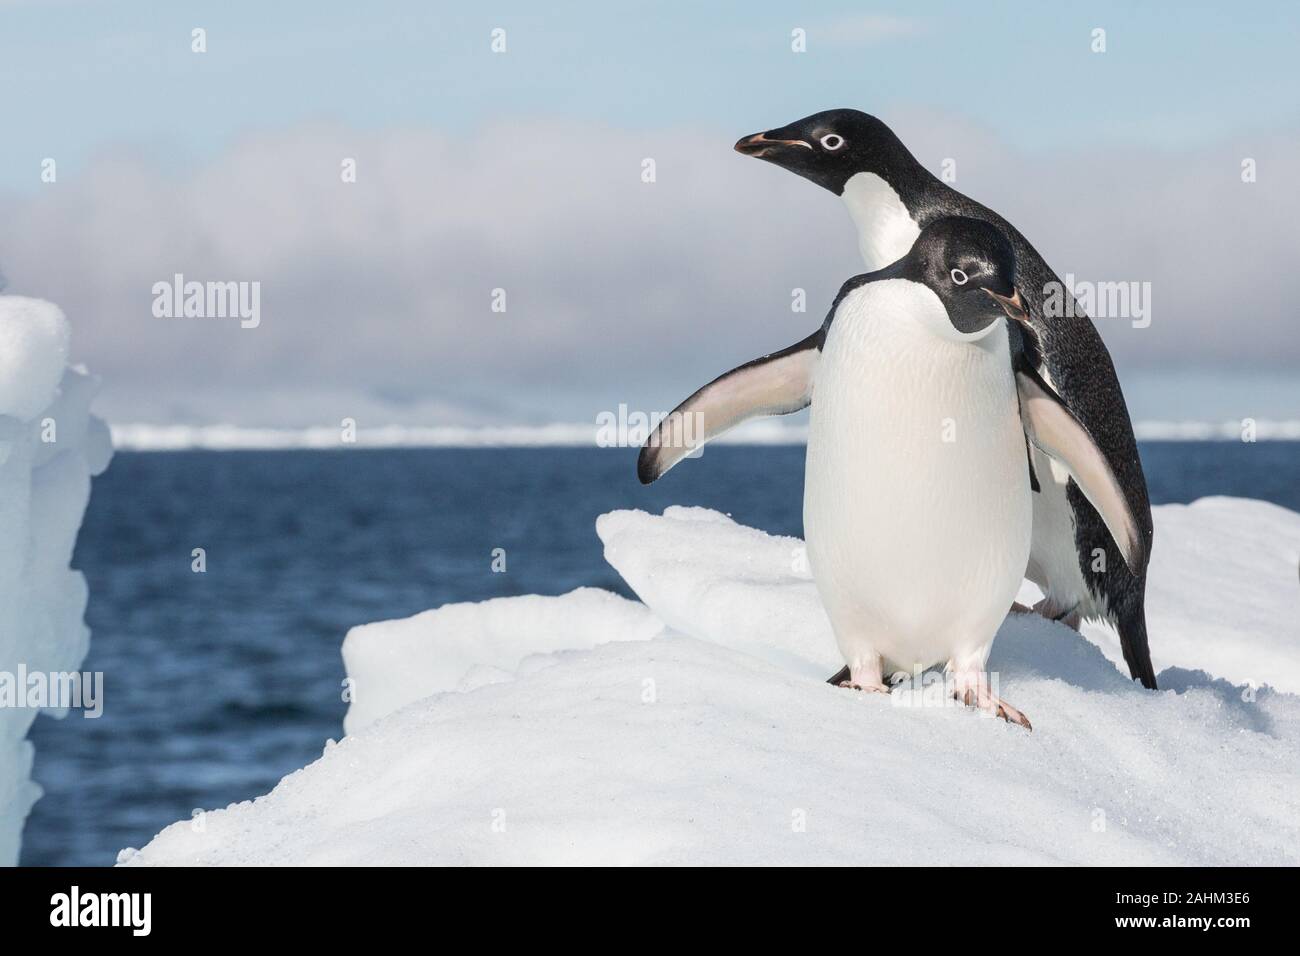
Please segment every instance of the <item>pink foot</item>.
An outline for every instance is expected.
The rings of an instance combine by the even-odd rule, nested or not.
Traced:
[[[1081,615],[1073,608],[1063,608],[1045,597],[1035,605],[1032,610],[1045,618],[1064,624],[1077,632],[1080,628],[1081,622]]]
[[[968,689],[964,692],[959,692],[953,696],[968,706],[975,706],[983,710],[989,711],[1011,723],[1017,724],[1032,732],[1032,726],[1025,714],[987,690]]]
[[[864,685],[852,682],[851,680],[841,680],[834,686],[859,691],[888,694],[890,692],[888,687],[883,684],[868,684]]]
[[[953,697],[967,706],[973,706],[1032,731],[1032,726],[1025,714],[1003,700],[991,691],[987,675],[981,670],[950,667],[955,682]]]
[[[850,665],[832,677],[832,682],[839,687],[867,692],[889,694],[889,688],[883,683],[883,662],[879,655],[865,655],[855,659]]]

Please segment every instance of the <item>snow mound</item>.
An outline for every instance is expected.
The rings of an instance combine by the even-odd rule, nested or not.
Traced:
[[[68,568],[90,490],[90,477],[106,468],[112,451],[107,427],[88,412],[99,381],[80,369],[65,368],[69,333],[63,313],[51,303],[0,294],[0,609],[0,697],[5,698],[0,710],[0,866],[17,862],[22,826],[41,790],[31,779],[32,745],[24,738],[40,707],[32,704],[23,675],[75,672],[88,652],[89,632],[83,621],[88,592],[82,574]],[[51,708],[49,712],[62,717],[63,709]]]
[[[660,517],[637,511],[616,511],[598,517],[595,528],[605,547],[604,556],[642,600],[670,627],[695,638],[745,650],[807,676],[825,678],[843,664],[809,569],[802,540],[769,534],[737,524],[725,515],[705,508],[672,506]]]
[[[1156,672],[1168,667],[1199,669],[1234,682],[1300,693],[1300,514],[1267,502],[1212,496],[1187,505],[1166,505],[1153,508],[1156,535],[1147,587],[1148,633]],[[1108,628],[1086,623],[1083,633],[1101,646],[1109,658],[1123,666],[1118,639]]]
[[[990,663],[1004,696],[1031,716],[1033,733],[924,693],[859,694],[822,683],[839,659],[795,539],[770,537],[708,510],[673,508],[661,516],[619,511],[598,520],[607,555],[650,608],[605,600],[603,644],[581,629],[583,651],[558,655],[564,630],[517,604],[456,605],[454,614],[373,638],[395,649],[387,672],[398,671],[407,642],[425,684],[445,691],[409,703],[394,690],[396,709],[334,746],[264,797],[173,824],[141,851],[122,851],[123,864],[534,864],[549,863],[1236,864],[1300,864],[1300,761],[1300,697],[1232,683],[1186,666],[1165,668],[1160,692],[1147,692],[1120,673],[1100,648],[1060,625],[1019,614],[1003,623]],[[1256,503],[1238,500],[1158,515],[1171,576],[1189,561],[1176,530],[1180,520],[1199,548],[1212,539],[1219,559],[1246,574],[1246,556],[1234,557],[1240,529],[1219,510],[1261,515]],[[555,655],[511,681],[465,680],[474,666],[516,662],[538,649]],[[1233,628],[1235,602],[1206,595],[1192,624]],[[1266,531],[1268,566],[1286,557],[1288,528],[1276,513]],[[1238,626],[1268,627],[1285,599],[1261,586],[1250,594],[1266,616]],[[473,635],[490,633],[509,649],[475,648]],[[676,627],[645,641],[658,621]],[[573,594],[549,600],[559,609],[577,601]],[[1286,637],[1273,634],[1284,663]],[[435,650],[451,646],[445,668]],[[635,625],[620,633],[616,615]]]
[[[610,640],[647,640],[663,632],[663,624],[642,605],[601,589],[581,588],[559,597],[530,595],[448,605],[404,619],[373,623],[352,628],[344,640],[342,653],[349,680],[350,705],[343,725],[349,735],[407,703],[444,691],[465,691],[512,678],[526,660],[561,650],[588,649]]]
[[[43,300],[8,295],[0,296],[0,415],[28,421],[50,404],[64,372],[67,359],[70,333],[66,319],[58,306]]]
[[[607,644],[516,681],[422,699],[348,738],[262,798],[171,825],[139,853],[124,851],[122,863],[227,865],[816,863],[857,864],[1202,864],[1300,862],[1293,823],[1300,811],[1300,779],[1294,758],[1300,715],[1296,698],[1264,691],[1249,705],[1234,688],[1188,675],[1184,692],[1147,693],[1121,677],[1096,649],[1076,639],[1059,649],[1071,658],[1072,680],[1048,677],[1016,662],[1030,645],[1067,643],[1064,635],[1022,623],[1008,629],[1003,690],[1036,721],[1034,734],[958,707],[909,708],[888,697],[846,692],[719,646],[675,635],[645,642]]]

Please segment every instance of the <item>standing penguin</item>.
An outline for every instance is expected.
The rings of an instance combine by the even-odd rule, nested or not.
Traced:
[[[812,403],[806,464],[804,524],[810,566],[849,673],[840,686],[885,693],[885,675],[944,664],[952,696],[1029,728],[1028,718],[991,691],[984,669],[994,636],[1019,586],[1030,551],[1032,509],[1026,435],[1078,479],[1107,522],[1127,561],[1145,562],[1134,520],[1100,449],[1022,356],[1005,318],[1028,322],[1016,284],[1014,250],[997,227],[973,219],[947,218],[926,226],[907,255],[883,270],[853,278],[842,287],[821,329],[789,348],[738,367],[691,395],[651,434],[638,459],[638,475],[649,484],[710,437],[751,416],[795,411]]]
[[[1138,565],[1118,560],[1120,543],[1110,540],[1103,520],[1074,478],[1052,465],[1041,451],[1031,454],[1035,484],[1032,550],[1025,573],[1046,595],[1036,610],[1077,628],[1081,619],[1103,619],[1116,628],[1130,674],[1149,689],[1157,686],[1148,646],[1144,606],[1146,573],[1153,532],[1148,495],[1130,419],[1110,355],[1091,321],[1076,304],[1070,320],[1048,316],[1043,304],[1051,289],[1068,296],[1069,291],[1024,237],[1000,215],[956,191],[927,171],[881,120],[856,110],[842,109],[814,114],[784,127],[740,139],[735,150],[771,162],[841,195],[858,229],[860,250],[870,269],[877,269],[903,256],[924,227],[942,217],[964,216],[992,223],[1005,233],[1014,248],[1028,318],[1023,351],[1028,361],[1097,442],[1118,480],[1129,511],[1136,520],[1143,559]]]

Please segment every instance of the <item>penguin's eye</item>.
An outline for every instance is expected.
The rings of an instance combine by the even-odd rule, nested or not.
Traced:
[[[834,133],[829,133],[819,139],[821,144],[827,151],[835,151],[841,148],[845,142],[842,136]]]
[[[968,280],[968,276],[964,271],[959,268],[953,268],[950,273],[950,276],[955,285],[962,285],[966,284]]]

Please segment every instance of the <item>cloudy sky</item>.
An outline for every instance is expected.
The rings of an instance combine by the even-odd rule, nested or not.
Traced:
[[[1151,326],[1099,319],[1136,418],[1300,418],[1300,343],[1294,294],[1300,212],[1300,14],[1293,5],[916,3],[516,4],[472,3],[0,2],[0,270],[11,293],[41,296],[61,304],[74,326],[74,356],[105,379],[100,408],[112,421],[307,426],[355,417],[365,425],[585,422],[607,408],[665,409],[718,372],[799,339],[819,323],[841,281],[862,270],[848,216],[830,193],[730,149],[736,138],[828,107],[857,106],[886,120],[931,170],[954,158],[958,188],[1005,213],[1059,271],[1086,280],[1150,282]],[[189,279],[260,283],[261,322],[155,317],[153,286],[179,272]],[[791,312],[791,289],[807,289],[808,313]],[[807,53],[791,52],[793,29],[807,31]],[[1242,160],[1254,159],[1257,181],[1242,183]],[[655,159],[656,182],[642,182],[643,159]],[[194,29],[206,30],[206,53],[192,51]],[[1092,52],[1094,29],[1106,30],[1106,52]],[[506,52],[492,52],[495,28],[505,29]],[[493,289],[505,289],[506,311],[493,311]]]

